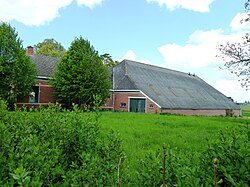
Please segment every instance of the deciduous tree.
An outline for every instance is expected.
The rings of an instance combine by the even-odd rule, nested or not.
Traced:
[[[66,51],[65,49],[60,43],[53,39],[45,39],[44,41],[39,43],[35,45],[36,50],[36,54],[38,54],[48,56],[55,57],[59,58],[63,56],[63,55]]]
[[[35,65],[27,55],[25,50],[22,45],[22,42],[18,36],[18,33],[9,24],[2,22],[0,25],[0,97],[8,102],[9,105],[12,105],[16,101],[17,97],[22,96],[28,96],[35,82],[36,71],[35,70]]]
[[[69,104],[73,103],[77,103],[85,106],[90,107],[96,106],[96,102],[97,100],[99,105],[104,103],[106,98],[109,96],[109,91],[111,84],[109,78],[109,72],[107,67],[103,64],[102,59],[98,54],[98,52],[91,45],[89,41],[79,37],[74,40],[65,55],[61,59],[58,65],[55,77],[52,81],[52,85],[56,88],[56,95],[60,102],[66,102]]]
[[[218,48],[221,54],[219,55],[225,62],[224,66],[233,73],[237,75],[239,77],[239,81],[241,81],[241,85],[248,90],[250,85],[250,33],[246,33],[245,36],[243,36],[241,41],[233,43],[227,43],[224,45],[219,45]],[[250,0],[247,0],[245,4],[245,8],[248,13],[250,10]],[[240,21],[242,22],[248,22],[250,18],[250,14],[249,13],[247,18],[243,20]]]
[[[99,56],[102,58],[103,64],[109,67],[113,67],[117,65],[119,62],[113,60],[110,54],[106,53],[102,55]]]

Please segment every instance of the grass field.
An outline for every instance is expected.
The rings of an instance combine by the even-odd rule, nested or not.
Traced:
[[[246,123],[247,118],[210,117],[184,116],[150,114],[130,113],[119,113],[103,112],[101,118],[101,126],[103,130],[107,132],[111,129],[119,131],[122,138],[124,148],[131,170],[135,170],[139,165],[139,160],[144,157],[147,151],[156,151],[162,148],[163,143],[165,143],[172,147],[176,147],[183,152],[192,153],[202,152],[206,147],[207,143],[206,139],[216,139],[220,130],[225,131],[230,128]]]
[[[246,117],[250,117],[250,106],[241,106],[242,115]]]

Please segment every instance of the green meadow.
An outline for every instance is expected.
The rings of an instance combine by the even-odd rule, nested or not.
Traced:
[[[250,117],[250,106],[241,106],[242,116],[246,117]]]
[[[211,117],[191,116],[167,115],[134,113],[118,112],[113,113],[111,112],[103,112],[100,119],[102,131],[107,132],[111,129],[119,132],[122,139],[125,153],[127,157],[127,161],[131,167],[131,171],[133,171],[140,167],[140,160],[144,157],[147,152],[156,152],[157,150],[161,151],[164,143],[173,148],[176,148],[182,152],[187,154],[191,153],[200,153],[207,148],[207,141],[217,139],[220,131],[226,131],[230,128],[236,127],[242,124],[246,124],[248,119],[246,118],[222,117]]]

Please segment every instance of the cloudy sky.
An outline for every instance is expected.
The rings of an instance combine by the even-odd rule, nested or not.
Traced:
[[[47,38],[54,38],[66,48],[68,48],[75,37],[82,36],[89,40],[94,47],[100,54],[109,53],[116,60],[120,61],[125,58],[168,68],[180,71],[194,73],[227,96],[232,97],[235,101],[242,102],[246,100],[250,101],[250,92],[241,87],[238,78],[223,68],[223,60],[215,56],[219,54],[216,46],[222,43],[239,41],[244,33],[250,30],[250,24],[240,22],[246,15],[244,8],[244,4],[245,0],[0,0],[0,20],[8,22],[15,28],[23,42],[24,47],[36,44]]]

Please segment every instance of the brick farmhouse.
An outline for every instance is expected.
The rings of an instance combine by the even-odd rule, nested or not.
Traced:
[[[222,116],[231,115],[240,116],[240,107],[234,103],[231,99],[227,97],[198,77],[189,73],[185,73],[164,68],[128,60],[124,60],[113,68],[111,70],[111,78],[113,83],[110,96],[103,108],[108,110],[117,111],[135,112],[156,113],[168,113],[188,115],[200,115],[211,116],[224,115]],[[37,83],[34,87],[30,97],[22,100],[18,100],[18,105],[24,105],[33,106],[46,105],[50,102],[55,102],[55,98],[53,96],[53,88],[49,85],[48,80],[52,77],[59,59],[50,57],[37,55],[33,53],[33,48],[28,46],[27,53],[36,65],[38,74],[37,79]]]

